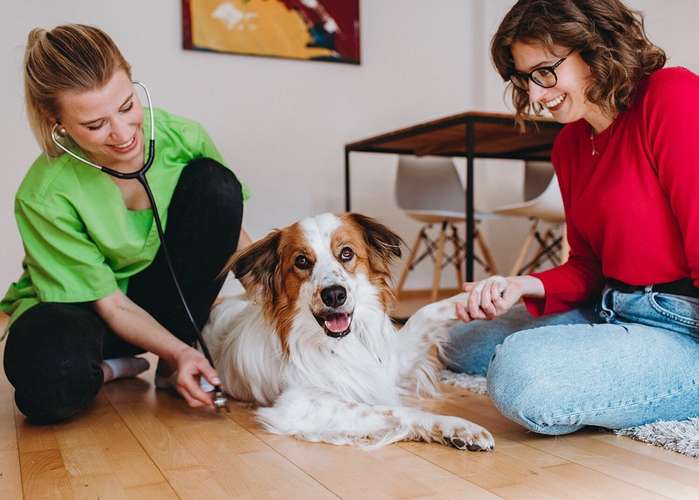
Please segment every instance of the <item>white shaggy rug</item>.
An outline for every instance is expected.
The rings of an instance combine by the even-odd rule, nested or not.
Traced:
[[[696,458],[699,457],[699,418],[690,418],[692,419],[681,421],[662,421],[644,425],[615,431],[616,434],[625,436],[686,455]]]
[[[440,381],[445,384],[464,388],[477,394],[487,394],[486,378],[482,376],[477,376],[458,373],[448,370],[442,370],[439,377]]]
[[[692,418],[684,421],[663,421],[614,431],[618,435],[627,436],[637,440],[693,457],[699,457],[699,418]],[[487,394],[486,381],[485,377],[457,373],[444,369],[440,374],[440,381],[446,384],[461,387],[478,394]]]

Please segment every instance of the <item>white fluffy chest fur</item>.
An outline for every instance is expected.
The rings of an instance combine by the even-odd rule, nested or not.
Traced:
[[[212,312],[205,334],[208,344],[226,390],[235,398],[264,405],[271,405],[283,390],[289,387],[308,387],[332,394],[345,400],[374,404],[398,404],[403,390],[414,384],[414,380],[401,380],[402,363],[400,357],[399,334],[373,295],[373,300],[363,301],[356,305],[351,334],[341,339],[334,339],[318,333],[318,323],[309,315],[300,315],[295,318],[288,340],[288,353],[284,352],[278,335],[271,324],[265,321],[261,307],[241,296],[229,298],[217,306]]]

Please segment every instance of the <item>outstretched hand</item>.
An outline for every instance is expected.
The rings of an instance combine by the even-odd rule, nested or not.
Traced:
[[[512,279],[499,276],[492,276],[481,281],[464,283],[463,290],[470,294],[465,304],[456,304],[456,314],[462,321],[467,322],[478,319],[492,319],[503,314],[522,298],[523,291],[519,283]]]

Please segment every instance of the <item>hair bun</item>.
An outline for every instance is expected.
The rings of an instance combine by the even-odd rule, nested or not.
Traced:
[[[29,32],[27,40],[27,49],[31,49],[40,41],[46,38],[47,34],[47,30],[43,28],[34,28]]]

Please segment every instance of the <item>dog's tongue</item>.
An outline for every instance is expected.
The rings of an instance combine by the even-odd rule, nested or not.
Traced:
[[[349,315],[345,314],[333,314],[328,317],[325,321],[325,327],[330,331],[334,333],[340,333],[345,331],[349,326]]]

